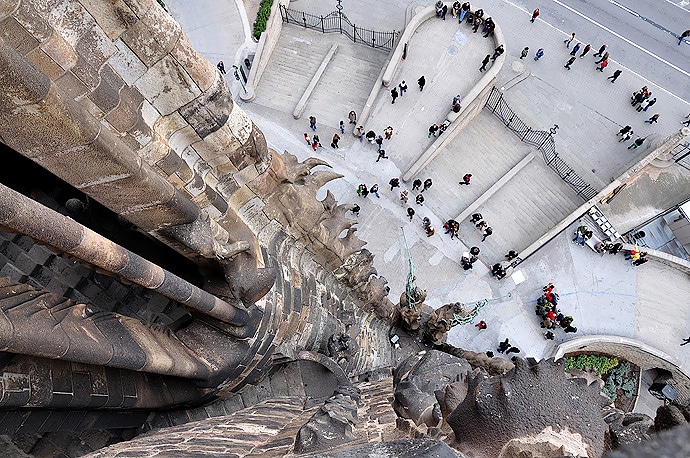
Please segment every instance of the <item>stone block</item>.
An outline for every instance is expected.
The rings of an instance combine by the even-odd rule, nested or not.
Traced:
[[[163,171],[166,176],[174,173],[181,167],[184,162],[177,154],[175,151],[169,149],[168,154],[163,157],[158,161],[156,162],[156,166]]]
[[[153,166],[160,161],[170,154],[170,149],[164,142],[158,141],[154,141],[149,143],[145,146],[137,151],[137,154],[149,165]]]
[[[201,92],[184,68],[171,57],[166,55],[145,73],[135,84],[144,97],[164,116],[171,113],[199,96]]]
[[[210,161],[219,156],[227,157],[231,153],[242,147],[242,144],[235,136],[227,123],[222,125],[219,129],[209,134],[203,141],[205,142],[195,143],[194,147],[198,154],[206,161]]]
[[[212,417],[217,417],[229,415],[227,411],[226,411],[224,402],[219,401],[212,404],[204,407],[205,410],[209,418]]]
[[[28,276],[40,265],[25,253],[21,251],[18,255],[14,262],[14,266]]]
[[[213,64],[195,50],[184,32],[182,32],[179,39],[170,53],[187,71],[202,91],[207,91],[216,79],[222,79],[225,85],[224,78]]]
[[[101,121],[105,116],[106,113],[98,106],[92,101],[88,98],[82,98],[78,102],[87,113],[91,116]]]
[[[217,72],[217,76],[210,87],[198,97],[179,109],[179,112],[183,117],[202,139],[206,137],[217,130],[226,123],[232,108],[233,104],[231,96],[224,79]]]
[[[52,80],[55,80],[61,76],[65,71],[49,56],[38,46],[28,53],[26,57],[29,61]]]
[[[175,173],[178,176],[182,183],[186,184],[193,179],[195,174],[193,170],[188,166],[186,162],[183,162],[180,167]]]
[[[226,411],[227,411],[229,415],[246,407],[242,399],[241,395],[237,394],[223,401],[224,407]]]
[[[51,24],[56,31],[76,50],[80,38],[93,29],[99,28],[93,18],[80,2],[63,1],[53,3],[51,13]]]
[[[199,213],[199,209],[187,198],[178,191],[173,196],[170,201],[145,208],[132,208],[122,212],[121,215],[134,224],[147,231],[155,230],[164,227],[188,223],[193,221]]]
[[[5,18],[15,11],[19,4],[21,0],[14,0],[10,1],[8,0],[6,1],[0,2],[0,20]]]
[[[91,14],[107,36],[112,40],[116,39],[124,32],[135,24],[138,18],[127,4],[122,0],[115,0],[104,2],[100,0],[81,0],[81,3],[87,11]]]
[[[95,104],[105,113],[109,113],[120,104],[120,89],[124,86],[124,82],[109,66],[105,65],[100,69],[100,82],[96,89],[89,94],[88,98]]]
[[[44,52],[65,71],[69,70],[77,61],[77,55],[73,47],[61,36],[54,30],[50,37],[39,45]]]
[[[236,190],[228,200],[228,205],[232,208],[240,208],[248,202],[256,197],[257,197],[250,189],[245,186],[241,186],[237,191]]]
[[[119,91],[119,106],[106,116],[106,120],[120,133],[125,133],[135,125],[139,116],[139,110],[143,101],[143,96],[134,88],[126,86]]]
[[[0,277],[9,277],[12,281],[19,282],[26,275],[22,272],[11,264],[7,263],[0,270]]]
[[[38,46],[39,41],[34,37],[13,17],[8,17],[0,22],[0,36],[4,39],[21,54],[25,55]]]
[[[108,63],[119,76],[130,86],[134,84],[147,70],[146,66],[136,55],[122,40],[119,39],[113,42],[118,51],[109,58]]]
[[[162,59],[173,47],[178,40],[182,32],[181,27],[174,19],[157,5],[152,4],[144,16],[139,16],[141,19],[124,33],[121,36],[124,42],[128,45],[147,67],[152,67]]]
[[[81,54],[78,54],[76,63],[71,69],[71,71],[76,77],[80,79],[88,89],[90,91],[94,90],[99,85],[99,79],[98,68],[92,66],[89,62],[85,60]]]
[[[55,81],[55,82],[59,88],[67,97],[78,100],[89,92],[90,89],[75,75],[70,71],[68,71]]]
[[[191,126],[185,125],[184,127],[172,133],[169,138],[168,141],[169,146],[180,154],[187,163],[190,168],[193,167],[194,163],[200,158],[193,148],[187,148],[191,145],[197,142],[201,141],[201,139]],[[190,152],[194,153],[185,157],[185,153]]]
[[[52,32],[52,28],[39,12],[36,11],[32,2],[23,1],[12,15],[27,31],[29,33],[40,42],[46,41]]]

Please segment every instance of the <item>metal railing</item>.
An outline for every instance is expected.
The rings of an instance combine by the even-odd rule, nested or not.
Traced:
[[[545,162],[552,169],[582,198],[587,201],[595,197],[599,192],[584,180],[560,157],[556,151],[554,137],[557,127],[556,125],[550,132],[532,129],[520,119],[503,98],[503,93],[494,86],[485,106],[524,142],[536,147],[542,154]]]
[[[690,143],[684,142],[675,147],[671,152],[673,158],[676,163],[681,166],[689,170],[690,170]]]
[[[341,10],[334,11],[325,16],[318,16],[296,10],[291,9],[281,4],[280,9],[283,22],[295,24],[324,33],[339,33],[347,37],[356,43],[360,43],[371,47],[388,51],[392,50],[399,35],[399,31],[383,32],[366,29],[352,24],[345,14]]]

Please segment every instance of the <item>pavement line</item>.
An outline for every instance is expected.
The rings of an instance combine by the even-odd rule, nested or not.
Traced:
[[[603,25],[571,7],[558,0],[553,0],[553,2],[576,14],[584,19],[608,32],[645,53],[663,63],[685,75],[690,77],[690,73],[680,68],[649,51],[630,40]]]

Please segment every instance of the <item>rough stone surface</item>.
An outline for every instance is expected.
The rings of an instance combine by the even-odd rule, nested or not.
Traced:
[[[464,455],[459,454],[447,445],[439,440],[427,439],[402,439],[388,442],[366,445],[346,450],[321,454],[320,457],[325,458],[355,458],[366,457],[427,458],[462,458]]]
[[[609,426],[609,435],[612,448],[616,449],[625,444],[637,443],[648,440],[650,429],[653,431],[654,425],[654,420],[645,414],[633,413],[625,413],[619,409],[611,408],[608,413],[604,413],[604,419]]]
[[[660,433],[652,436],[651,440],[640,443],[623,445],[620,449],[606,455],[606,458],[677,458],[690,456],[690,426],[684,425]]]
[[[587,450],[589,457],[599,457],[603,454],[606,425],[602,418],[598,385],[588,385],[584,379],[566,378],[563,368],[563,361],[545,360],[533,365],[522,359],[515,358],[515,369],[502,376],[488,377],[479,373],[472,373],[468,381],[468,393],[464,400],[447,419],[459,444],[459,449],[478,457],[498,457],[504,445],[513,439],[520,439],[524,442],[534,441],[536,447],[542,442],[552,439],[536,437],[548,427],[558,428],[557,434],[567,430],[567,436],[580,435],[579,443]]]
[[[658,432],[674,428],[674,427],[688,423],[681,410],[676,405],[665,405],[658,407],[654,421],[654,429]]]

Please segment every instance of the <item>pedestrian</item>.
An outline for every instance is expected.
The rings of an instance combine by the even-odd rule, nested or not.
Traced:
[[[444,4],[442,0],[438,0],[435,4],[435,9],[436,15],[437,17],[441,17],[442,11]]]
[[[618,77],[622,74],[622,70],[618,69],[619,70],[614,71],[613,75],[607,78],[608,79],[610,79],[612,83],[614,83]]]
[[[480,252],[480,248],[475,246],[474,246],[470,249],[470,253],[471,255],[476,257]]]
[[[428,137],[429,139],[432,135],[435,137],[437,136],[438,126],[437,124],[433,124],[429,127],[428,132]]]
[[[345,130],[344,125],[344,121],[342,120],[341,119],[339,123],[339,127],[342,135],[343,133],[344,135]]]
[[[422,181],[421,180],[417,178],[413,182],[412,190],[414,191],[419,189],[422,185]]]
[[[504,47],[502,44],[495,48],[495,51],[492,57],[491,56],[492,61],[495,61],[498,57],[504,53]]]
[[[587,44],[583,50],[583,51],[579,57],[582,58],[591,50],[591,44]]]
[[[640,112],[643,110],[647,111],[646,110],[647,107],[650,102],[649,98],[644,100],[642,100],[642,102],[637,106],[636,111]]]
[[[576,333],[578,328],[571,325],[570,325],[565,328],[564,327],[564,332],[569,333]]]
[[[479,28],[483,23],[483,20],[479,17],[475,17],[473,23],[473,33],[477,33],[477,32]]]
[[[461,7],[461,5],[459,1],[455,1],[452,6],[451,11],[452,16],[453,18],[457,17],[460,13]]]
[[[684,338],[683,340],[684,342],[680,344],[682,346],[687,344],[690,343],[690,337],[688,338]]]
[[[603,73],[604,69],[607,67],[608,63],[608,61],[607,60],[603,60],[600,64],[600,66],[596,69]]]
[[[400,195],[400,199],[403,204],[403,205],[407,204],[408,198],[408,194],[409,194],[407,190],[403,190]]]
[[[687,126],[685,127],[690,127],[690,114],[689,114],[684,118],[688,120],[686,121],[682,121],[681,124]]]
[[[488,63],[491,57],[490,53],[489,55],[488,53],[483,60],[482,62],[482,66],[479,69],[480,72],[486,70],[486,66]]]
[[[573,48],[571,52],[570,53],[571,56],[575,56],[576,54],[579,50],[582,44],[583,43],[578,42]]]
[[[605,45],[604,43],[599,49],[597,53],[593,54],[593,57],[599,57],[603,54],[607,47],[606,43]]]
[[[626,126],[619,130],[620,131],[616,134],[617,136],[621,136],[627,133],[632,129],[630,125],[626,125]]]
[[[564,67],[565,68],[569,70],[571,69],[570,67],[574,61],[577,59],[574,56],[570,58]]]
[[[589,229],[586,225],[581,225],[576,229],[575,236],[572,240],[572,244],[573,243],[577,244],[582,239],[584,239],[585,235]],[[582,244],[584,247],[584,242]]]
[[[390,158],[386,155],[386,153],[384,149],[380,149],[378,152],[378,156],[376,162],[379,162],[380,159],[386,159]]]
[[[563,42],[566,44],[567,48],[569,48],[571,44],[575,37],[575,32],[574,32]]]
[[[491,18],[487,18],[484,24],[484,27],[485,33],[482,37],[487,38],[494,33],[495,28],[495,24]]]
[[[483,217],[480,213],[476,213],[472,215],[471,214],[470,222],[474,224],[482,220],[483,218]]]
[[[310,128],[314,131],[317,129],[317,122],[316,117],[312,116],[309,117]]]
[[[463,23],[462,22],[464,18],[471,8],[470,3],[468,2],[464,2],[461,7],[459,18],[459,23]]]
[[[483,220],[479,220],[475,225],[476,228],[480,230],[482,230],[486,227],[488,226],[487,222]]]
[[[487,329],[487,325],[485,321],[481,320],[483,321],[479,321],[475,326],[480,330],[482,330]]]
[[[661,115],[657,113],[652,116],[647,120],[645,120],[645,123],[647,123],[651,124],[656,123],[658,119],[660,116]]]
[[[535,55],[534,60],[534,61],[538,61],[544,54],[544,50],[543,48],[539,48]]]
[[[392,104],[394,104],[396,99],[398,96],[399,95],[396,87],[395,87],[391,90]]]
[[[643,91],[638,91],[633,93],[632,102],[631,100],[631,105],[634,106],[640,103],[644,100],[645,100],[645,92]]]
[[[223,74],[226,74],[226,72],[223,61],[222,60],[218,62],[217,67],[219,71]]]
[[[511,347],[508,337],[507,339],[506,337],[505,341],[501,342],[497,348],[497,351],[500,353],[504,353],[507,349]]]
[[[447,5],[443,4],[445,5],[442,8],[442,12],[441,16],[442,20],[445,20],[447,13],[448,9]]]
[[[681,45],[683,41],[689,37],[690,35],[690,29],[685,31],[679,36],[679,40],[678,45]]]
[[[642,145],[646,138],[647,137],[643,138],[638,137],[633,143],[633,144],[628,147],[628,149],[636,149]]]
[[[506,256],[505,254],[506,259],[509,261],[510,261],[518,257],[518,252],[514,250],[510,250]]]
[[[505,351],[506,355],[510,353],[520,353],[520,349],[517,347],[511,346],[510,348]]]
[[[319,139],[317,135],[314,135],[312,138],[312,147],[313,151],[316,151],[319,146],[321,146],[319,142]]]
[[[418,84],[420,89],[422,92],[426,82],[423,74],[418,80]]]
[[[423,205],[424,199],[423,195],[422,194],[418,194],[415,200],[418,205]]]
[[[600,57],[602,58],[594,63],[598,63],[597,64],[602,62],[608,60],[609,54],[608,52],[604,52],[604,54]]]
[[[413,208],[409,207],[407,209],[407,214],[410,220],[411,221],[412,221],[415,213],[415,210]]]
[[[333,136],[332,140],[331,147],[336,149],[339,147],[338,144],[340,137],[336,132]]]
[[[395,190],[393,189],[400,186],[400,183],[399,178],[395,177],[396,178],[392,178],[389,182],[390,187],[391,185],[391,191]]]
[[[423,185],[423,189],[421,189],[421,192],[423,192],[429,189],[432,185],[432,180],[429,178],[428,178],[424,181]]]
[[[377,150],[380,152],[382,148],[383,138],[383,136],[382,135],[378,135],[375,140],[375,142],[377,145]]]
[[[304,139],[309,147],[310,145],[311,147],[311,140],[308,134],[306,133],[304,133]]]
[[[555,336],[555,334],[551,331],[550,330],[545,333],[544,334],[545,339],[550,340],[554,340]]]
[[[647,253],[646,252],[642,252],[637,260],[633,261],[632,264],[636,266],[639,266],[643,264],[649,260],[646,257]]]
[[[461,185],[470,185],[472,174],[468,173],[463,176],[463,181],[458,183]]]
[[[609,254],[614,255],[618,254],[623,247],[623,243],[619,242],[618,242],[614,244],[609,248]]]
[[[357,189],[357,194],[361,197],[367,197],[368,193],[368,189],[366,185],[364,184],[360,184]]]
[[[539,8],[537,8],[533,11],[531,21],[531,23],[534,23],[537,18],[538,17],[540,13]]]
[[[378,184],[373,184],[375,185],[372,185],[369,191],[371,193],[375,194],[377,198],[380,198],[380,196],[378,192],[379,191],[379,187]]]
[[[621,140],[620,138],[619,142],[625,142],[631,138],[634,133],[634,132],[632,129],[621,136]]]
[[[361,209],[359,205],[358,204],[354,204],[351,209],[350,211],[356,216],[359,216],[359,213]]]
[[[427,237],[430,237],[434,235],[435,233],[435,229],[429,224],[427,225],[424,226],[424,227]]]
[[[527,57],[529,51],[529,47],[525,47],[522,51],[521,54],[520,59]]]
[[[402,97],[408,88],[404,80],[399,84],[399,93],[400,97]]]
[[[385,138],[386,140],[390,140],[392,136],[393,132],[393,130],[392,126],[388,126],[384,131]]]
[[[365,136],[365,132],[363,126],[358,126],[355,132],[355,137],[356,135],[359,139],[361,143],[362,142]]]
[[[644,109],[645,113],[648,109],[648,108],[655,104],[657,100],[658,99],[654,98],[650,100],[649,100],[645,108]]]
[[[486,227],[483,232],[483,237],[481,241],[482,242],[484,242],[486,239],[487,238],[492,235],[493,231],[492,227]]]
[[[351,111],[350,111],[348,115],[349,123],[352,124],[356,124],[357,118],[356,112],[353,110]]]

